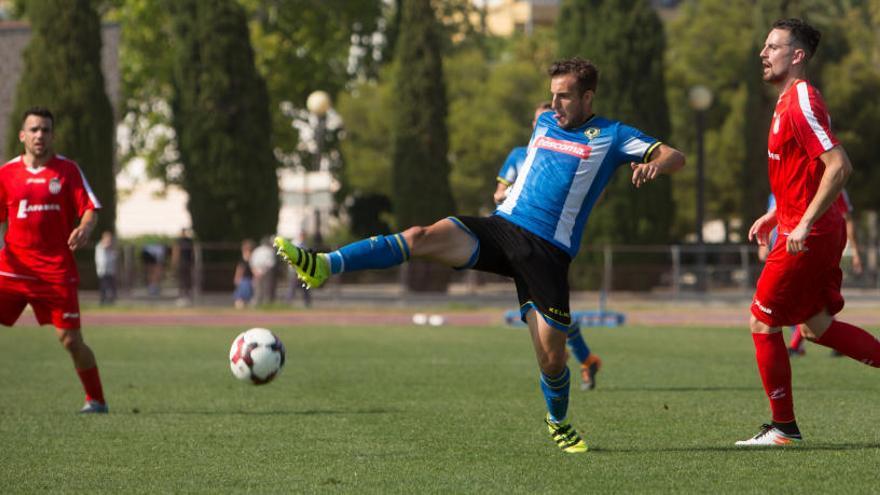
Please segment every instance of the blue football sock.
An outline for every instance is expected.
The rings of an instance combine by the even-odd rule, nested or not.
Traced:
[[[562,422],[566,417],[569,400],[570,373],[567,366],[561,373],[553,378],[541,372],[541,389],[544,396],[549,414],[550,420],[554,422]]]
[[[579,323],[573,323],[570,328],[567,337],[567,344],[573,354],[580,363],[584,363],[591,354],[589,347],[583,338],[581,334]]]
[[[380,235],[361,240],[347,245],[327,255],[330,263],[331,274],[372,269],[383,269],[398,265],[408,260],[410,256],[409,246],[401,233],[387,236]]]

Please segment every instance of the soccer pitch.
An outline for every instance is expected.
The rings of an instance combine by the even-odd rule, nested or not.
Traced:
[[[605,362],[595,392],[581,392],[573,380],[571,417],[592,450],[584,455],[565,455],[552,444],[542,422],[544,411],[533,352],[525,330],[502,327],[273,327],[287,346],[287,365],[275,383],[259,388],[236,381],[229,372],[227,358],[230,341],[243,328],[88,327],[86,335],[98,358],[111,411],[108,416],[77,416],[83,396],[72,367],[50,328],[17,327],[0,331],[0,379],[3,400],[0,424],[0,493],[64,492],[143,493],[548,493],[558,491],[585,493],[706,492],[739,493],[876,493],[880,459],[880,383],[875,370],[846,359],[830,359],[827,349],[809,344],[807,356],[793,360],[796,405],[805,445],[781,450],[741,450],[732,442],[751,436],[770,415],[753,359],[753,348],[747,329],[622,327],[614,329],[584,329],[585,338]]]

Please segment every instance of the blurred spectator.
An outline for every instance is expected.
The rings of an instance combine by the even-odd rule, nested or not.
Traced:
[[[109,231],[103,232],[100,240],[95,249],[95,257],[96,271],[99,281],[100,305],[114,304],[117,296],[116,279],[118,254],[113,233]]]
[[[297,277],[295,269],[289,266],[288,267],[288,278],[289,284],[286,297],[288,303],[292,304],[297,292],[301,292],[304,307],[311,307],[312,304],[311,291],[305,287],[303,283]]]
[[[172,264],[175,268],[178,282],[178,304],[192,304],[192,298],[193,275],[194,259],[194,245],[190,229],[182,228],[179,238],[176,238],[172,249]]]
[[[166,251],[166,246],[160,243],[150,243],[143,247],[141,253],[141,257],[144,267],[149,296],[160,296]]]
[[[254,295],[253,278],[253,274],[250,264],[254,247],[254,241],[247,239],[241,243],[241,258],[237,263],[235,268],[234,277],[235,290],[234,291],[234,304],[237,309],[242,309],[250,303]]]
[[[270,237],[266,237],[262,241],[260,245],[254,249],[250,261],[250,265],[253,275],[255,294],[255,301],[256,305],[261,305],[273,302],[275,293],[273,286],[276,284],[275,276],[276,254]]]

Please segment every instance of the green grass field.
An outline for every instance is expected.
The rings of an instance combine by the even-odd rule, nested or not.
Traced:
[[[565,455],[550,442],[542,423],[544,410],[532,351],[525,330],[508,328],[400,327],[274,328],[288,348],[288,361],[283,374],[271,385],[257,388],[234,380],[227,367],[228,345],[241,328],[90,328],[85,335],[98,356],[112,413],[104,417],[84,417],[74,414],[83,397],[69,361],[48,327],[0,329],[0,493],[193,493],[552,493],[697,493],[877,493],[880,476],[880,384],[876,370],[848,360],[828,358],[826,349],[810,345],[807,356],[794,361],[796,406],[806,445],[784,450],[737,450],[731,443],[754,434],[769,414],[754,364],[752,342],[745,329],[653,328],[584,329],[585,337],[605,363],[594,392],[573,391],[570,414],[592,450],[585,455]]]

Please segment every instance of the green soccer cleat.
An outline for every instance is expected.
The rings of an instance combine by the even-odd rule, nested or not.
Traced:
[[[588,447],[576,431],[566,419],[560,423],[551,422],[548,415],[545,419],[551,439],[566,453],[583,453],[587,451]]]
[[[317,288],[324,284],[330,275],[330,269],[329,264],[326,258],[323,254],[317,253],[298,247],[291,242],[279,236],[274,239],[274,245],[277,249],[277,253],[289,264],[294,267],[297,273],[297,277],[303,282],[306,288]]]

